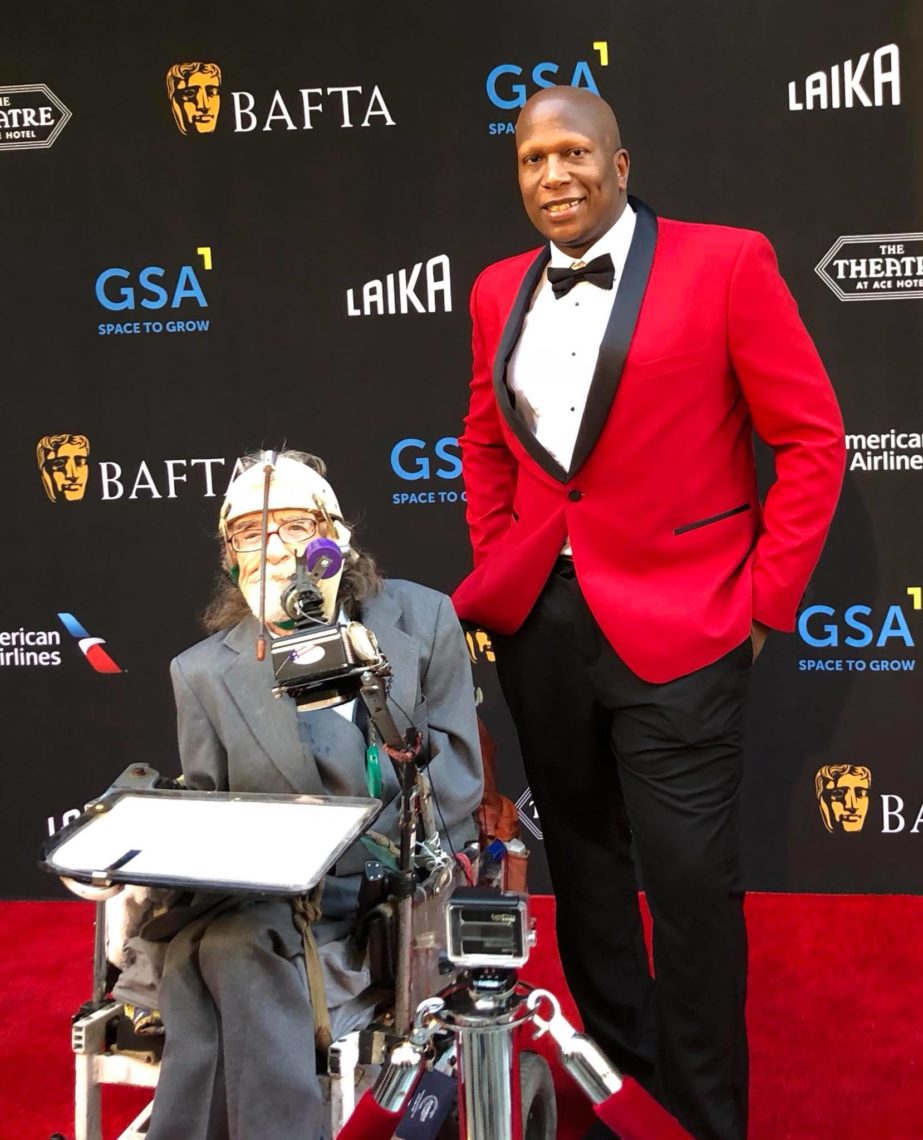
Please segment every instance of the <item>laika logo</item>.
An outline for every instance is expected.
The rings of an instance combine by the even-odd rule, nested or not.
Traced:
[[[518,816],[522,822],[537,839],[542,840],[543,836],[541,825],[537,809],[528,786],[515,802]]]
[[[61,611],[58,616],[68,633],[78,640],[78,646],[95,672],[110,674],[124,672],[104,648],[105,640],[99,637],[91,636],[73,614]]]
[[[230,91],[233,114],[233,133],[310,130],[319,125],[317,120],[325,115],[340,128],[367,127],[376,125],[395,126],[395,121],[377,84],[368,89],[360,85],[305,87],[284,96],[277,88],[269,98],[244,90]],[[183,136],[215,133],[222,102],[222,70],[216,62],[198,62],[177,63],[168,69],[166,76],[167,94],[176,126]]]
[[[45,84],[0,86],[0,150],[44,149],[52,146],[71,116],[71,112]]]
[[[486,78],[486,94],[492,105],[501,110],[519,110],[535,90],[560,85],[584,88],[598,95],[599,90],[588,60],[579,60],[571,65],[562,65],[556,62],[544,61],[524,67],[516,63],[502,63],[491,69]],[[490,135],[502,135],[515,133],[514,121],[492,121],[487,124]],[[594,41],[592,47],[599,57],[599,67],[608,67],[608,41]]]
[[[214,133],[220,108],[221,71],[217,64],[209,62],[187,62],[173,65],[167,70],[166,81],[167,94],[176,124],[181,134],[188,136]]]
[[[817,772],[815,778],[815,792],[823,824],[829,833],[855,833],[861,831],[867,816],[871,783],[871,772],[866,766],[847,764],[831,764],[822,766]]]
[[[816,71],[807,76],[802,85],[797,81],[788,83],[788,106],[790,111],[803,111],[880,106],[886,105],[897,106],[901,101],[899,47],[892,43],[878,48],[874,53],[865,52],[856,60],[849,60],[832,65],[828,71]]]
[[[413,312],[421,314],[452,311],[450,264],[448,255],[442,254],[417,263],[413,267],[386,274],[385,278],[368,280],[360,289],[361,302],[352,287],[346,290],[347,313],[350,316],[386,315],[407,314]]]
[[[208,309],[208,302],[199,275],[212,270],[212,248],[203,245],[195,250],[202,263],[197,274],[194,264],[185,264],[173,269],[152,265],[136,270],[119,267],[108,268],[99,273],[95,282],[95,295],[99,304],[109,312],[134,311],[140,306],[143,310],[182,309],[186,313],[194,305],[199,311]],[[133,320],[99,322],[97,329],[99,336],[135,335],[186,332],[208,332],[210,319],[169,319],[164,320]]]
[[[892,428],[879,433],[859,434],[846,434],[846,448],[850,454],[849,471],[923,471],[923,432],[903,432]]]
[[[906,652],[916,648],[912,627],[918,623],[923,604],[923,588],[914,586],[907,589],[911,605],[897,604],[876,608],[863,604],[851,605],[842,610],[828,605],[818,604],[806,607],[798,618],[797,632],[803,642],[815,649],[859,649],[867,651],[861,655],[802,658],[798,663],[799,670],[809,672],[863,672],[867,670],[876,673],[913,672],[916,664],[916,654]]]
[[[815,267],[815,271],[841,301],[903,299],[923,297],[923,233],[852,235],[838,238]]]
[[[411,437],[400,440],[392,447],[390,458],[391,469],[400,479],[411,482],[426,481],[435,478],[446,481],[458,479],[461,475],[462,467],[457,437],[451,436],[439,438],[432,447],[426,440]],[[432,490],[421,489],[412,491],[393,492],[392,505],[427,505],[439,503],[452,503],[466,500],[465,492],[446,489]]]
[[[131,464],[105,459],[98,462],[100,500],[105,502],[124,499],[177,499],[187,490],[197,491],[205,498],[213,498],[224,493],[225,483],[222,476],[228,462],[222,457],[167,459],[159,463],[136,459]],[[36,446],[36,455],[41,482],[47,496],[53,502],[76,502],[84,499],[90,475],[90,443],[87,435],[60,433],[41,437]],[[227,480],[228,485],[238,473],[238,463],[234,462]]]

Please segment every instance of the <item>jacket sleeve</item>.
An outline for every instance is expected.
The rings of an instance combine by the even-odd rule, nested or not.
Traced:
[[[228,761],[226,751],[182,666],[180,659],[176,658],[171,663],[170,670],[174,691],[177,714],[178,742],[182,769],[187,787],[196,790],[228,791]]]
[[[822,550],[840,492],[845,464],[844,426],[833,388],[815,347],[800,318],[792,296],[779,273],[773,248],[765,237],[754,232],[745,238],[732,274],[728,303],[729,354],[748,405],[756,432],[774,450],[776,479],[766,496],[752,570],[754,619],[778,630],[792,631],[801,597]]]
[[[485,343],[483,315],[481,311],[484,276],[483,272],[475,282],[471,293],[472,343],[473,368],[469,409],[460,441],[462,453],[463,475],[467,501],[466,511],[475,567],[485,559],[493,542],[505,534],[511,523],[516,477],[516,460],[507,447],[502,431],[492,380],[493,360]]]
[[[472,817],[481,802],[483,791],[483,770],[474,698],[474,689],[468,652],[463,634],[449,598],[442,596],[437,610],[430,651],[421,671],[421,690],[426,702],[430,764],[428,769],[434,793],[437,826],[450,840],[456,851],[477,834]]]

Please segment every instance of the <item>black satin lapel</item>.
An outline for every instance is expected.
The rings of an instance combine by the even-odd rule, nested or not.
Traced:
[[[567,479],[566,473],[557,461],[538,441],[526,421],[514,406],[506,381],[506,375],[508,364],[518,342],[534,291],[550,257],[550,251],[547,245],[541,249],[524,276],[503,332],[494,361],[493,370],[493,384],[498,405],[509,426],[533,460],[553,477],[563,482]]]
[[[618,284],[610,317],[601,342],[597,362],[576,441],[567,479],[571,479],[587,460],[603,429],[615,398],[649,278],[657,239],[657,216],[639,200],[628,197],[637,212],[635,228],[622,276]]]

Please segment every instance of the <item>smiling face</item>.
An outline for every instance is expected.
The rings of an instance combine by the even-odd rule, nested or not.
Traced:
[[[548,88],[527,101],[516,126],[519,185],[527,215],[541,234],[574,258],[579,258],[616,222],[627,202],[628,153],[620,145],[618,126],[610,108],[602,99],[584,90],[572,88]]]

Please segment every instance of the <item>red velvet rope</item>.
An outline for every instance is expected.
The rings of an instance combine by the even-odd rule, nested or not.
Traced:
[[[630,1077],[625,1076],[620,1090],[601,1103],[594,1106],[597,1116],[624,1140],[692,1140],[689,1133],[646,1090]]]
[[[370,1088],[364,1094],[344,1127],[337,1135],[337,1140],[390,1140],[403,1115],[403,1111],[389,1112],[377,1104]]]

